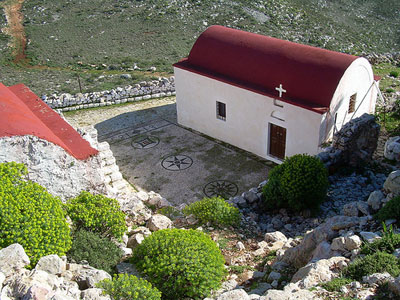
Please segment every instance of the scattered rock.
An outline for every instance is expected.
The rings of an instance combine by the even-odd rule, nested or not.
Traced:
[[[222,294],[216,299],[218,300],[249,300],[249,297],[246,292],[242,289],[237,289],[235,290],[229,291]]]
[[[345,248],[350,251],[354,250],[355,249],[359,249],[361,246],[362,242],[360,238],[356,235],[352,235],[348,237],[345,237]]]
[[[26,254],[23,248],[20,244],[13,244],[9,246],[0,250],[0,272],[4,274],[6,277],[21,269],[30,264],[30,259]]]
[[[329,259],[322,259],[314,263],[311,263],[301,268],[296,272],[292,278],[292,283],[298,283],[299,287],[307,289],[319,283],[323,282],[327,282],[338,276],[341,270],[339,266],[343,267],[348,264],[338,264],[341,262],[346,262],[349,260],[344,257],[333,257]]]
[[[37,264],[35,268],[37,270],[41,270],[51,274],[58,275],[62,274],[66,269],[66,261],[61,259],[58,255],[49,255],[41,258],[40,259]]]
[[[245,250],[245,248],[244,244],[240,241],[239,240],[236,244],[236,248],[240,251]]]
[[[145,237],[144,236],[142,233],[136,233],[131,236],[128,241],[127,246],[128,247],[132,249],[133,249],[142,243]]]
[[[300,244],[297,246],[286,250],[281,260],[295,267],[300,268],[307,264],[311,259],[318,245],[324,241],[328,241],[334,238],[338,235],[337,231],[355,226],[359,224],[360,219],[356,217],[342,216],[335,216],[330,218],[329,218],[322,224],[317,227],[312,231],[306,234]]]
[[[273,271],[271,272],[270,273],[268,277],[268,281],[271,282],[275,280],[279,280],[282,276],[280,273]]]
[[[361,237],[366,241],[370,243],[371,243],[377,239],[378,239],[382,238],[377,234],[372,232],[367,232],[361,231],[363,232],[360,232]]]
[[[152,231],[157,231],[163,229],[171,228],[172,226],[172,222],[169,218],[165,216],[160,214],[156,214],[151,217],[147,223],[147,227]]]
[[[253,300],[252,295],[256,295],[259,296],[264,294],[267,290],[272,289],[272,287],[269,283],[263,282],[262,282],[258,284],[256,288],[252,290],[248,293],[251,300],[252,298]],[[260,299],[256,297],[255,297],[254,299]]]
[[[111,300],[110,296],[107,295],[103,295],[103,290],[99,288],[90,288],[81,292],[81,299],[84,300]]]
[[[265,294],[261,299],[266,300],[296,300],[294,299],[301,300],[320,300],[321,298],[316,295],[312,292],[305,289],[300,289],[297,285],[293,284],[288,284],[290,285],[285,286],[284,290],[271,290],[273,289],[268,290]]]
[[[343,237],[337,237],[332,240],[331,248],[332,250],[336,250],[341,252],[345,252],[346,251],[345,244],[345,238]]]
[[[391,172],[387,178],[384,184],[384,188],[388,193],[392,193],[395,195],[400,195],[400,170],[396,170],[396,171]]]
[[[368,284],[370,286],[376,285],[380,285],[388,281],[393,280],[394,280],[392,276],[389,273],[385,272],[383,273],[375,273],[371,275],[365,276],[364,275],[362,279],[364,284],[365,283]]]
[[[278,241],[285,242],[287,241],[287,237],[282,233],[278,231],[276,231],[274,232],[266,233],[264,237],[264,239],[266,242],[270,242],[273,243]]]
[[[345,216],[358,216],[359,212],[358,206],[358,202],[351,202],[349,203],[348,203],[343,206],[342,213]]]
[[[395,294],[395,295],[400,296],[400,275],[399,277],[389,280],[388,283],[389,290]]]
[[[371,206],[374,211],[378,211],[380,209],[382,202],[382,201],[385,197],[383,193],[379,190],[372,192],[369,197],[367,202],[369,206]]]
[[[400,161],[400,137],[398,136],[394,137],[392,137],[387,140],[385,144],[384,153],[384,157],[390,160]]]

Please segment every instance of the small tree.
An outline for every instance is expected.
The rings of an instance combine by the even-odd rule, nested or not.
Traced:
[[[325,199],[328,186],[328,174],[327,170],[323,164],[318,158],[304,154],[298,154],[286,159],[282,164],[271,171],[268,183],[264,186],[263,191],[265,198],[266,209],[272,209],[285,207],[294,211],[299,211],[303,209],[313,209],[318,208],[321,202]]]

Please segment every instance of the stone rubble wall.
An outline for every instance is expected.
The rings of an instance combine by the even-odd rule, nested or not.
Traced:
[[[78,160],[71,156],[62,148],[52,143],[34,136],[15,136],[0,138],[0,163],[13,161],[25,164],[28,170],[28,179],[29,179],[43,186],[52,194],[59,197],[64,201],[70,198],[75,197],[83,190],[95,193],[106,193],[106,188],[103,175],[98,171],[101,167],[101,158],[97,155],[85,160]]]
[[[378,54],[374,53],[363,55],[362,56],[366,58],[370,63],[374,65],[382,63],[389,63],[396,64],[400,64],[400,52],[393,52],[395,53]]]
[[[353,167],[357,167],[368,161],[372,161],[372,156],[376,149],[380,131],[380,125],[376,123],[374,116],[365,114],[352,120],[344,125],[341,130],[334,134],[332,146],[325,148],[322,152],[317,155],[326,166],[343,165],[347,164]]]
[[[73,95],[66,93],[60,95],[54,94],[49,96],[45,95],[42,96],[42,100],[52,108],[62,111],[72,111],[82,109],[107,106],[117,104],[159,98],[176,95],[175,90],[175,86],[174,75],[169,78],[162,77],[158,80],[148,81],[144,81],[134,85],[130,85],[123,88],[119,87],[115,89],[100,92],[84,93],[85,94],[80,93]]]

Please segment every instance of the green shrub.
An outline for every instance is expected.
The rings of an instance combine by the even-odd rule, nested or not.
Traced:
[[[105,237],[114,237],[118,239],[121,238],[127,229],[125,221],[125,214],[120,210],[120,206],[117,200],[106,197],[102,195],[92,195],[91,193],[83,191],[78,197],[69,200],[66,206],[68,214],[74,223],[77,229],[84,229],[88,231],[96,232]]]
[[[383,234],[381,239],[376,240],[371,243],[365,243],[361,249],[361,253],[364,254],[372,254],[378,251],[385,252],[391,254],[395,251],[394,250],[400,247],[400,234],[395,234],[391,225],[389,229],[387,229],[385,223],[383,223]]]
[[[209,236],[202,232],[196,230],[172,229],[165,229],[153,233],[148,237],[135,249],[132,260],[140,272],[161,291],[164,299],[204,298],[209,294],[210,290],[219,288],[221,281],[226,273],[224,266],[224,259],[219,249]]]
[[[321,287],[330,292],[339,292],[342,286],[343,286],[352,282],[352,279],[340,277],[341,278],[335,278],[328,282],[320,284]]]
[[[116,264],[119,263],[123,255],[122,250],[113,242],[107,238],[100,236],[97,233],[86,231],[82,229],[74,233],[72,246],[70,250],[67,254],[68,258],[74,260],[78,263],[85,260],[93,267],[104,270],[109,273],[113,273],[113,269]]]
[[[0,163],[0,248],[6,247],[14,243],[20,243],[24,248],[31,261],[31,266],[34,266],[41,257],[51,254],[65,255],[71,246],[70,230],[66,220],[60,199],[51,195],[43,187],[36,183],[30,181],[24,180],[27,170],[23,164],[18,164],[14,162],[8,163]]]
[[[357,280],[362,280],[362,276],[370,275],[374,273],[378,273],[387,272],[396,278],[400,273],[400,264],[398,259],[394,256],[390,254],[383,252],[378,251],[373,254],[354,260],[343,272],[344,276]]]
[[[397,78],[399,76],[399,72],[397,71],[392,71],[388,74],[392,77]]]
[[[383,222],[389,219],[393,219],[400,220],[400,196],[396,196],[390,200],[380,209],[376,215],[376,217],[379,221]]]
[[[157,289],[152,287],[151,283],[145,280],[132,275],[124,274],[114,275],[113,280],[106,279],[98,283],[97,287],[104,289],[104,294],[110,295],[113,300],[140,300],[144,299],[151,300],[161,300],[161,292]]]
[[[303,209],[313,209],[318,208],[320,203],[325,199],[328,186],[328,175],[327,170],[318,158],[304,154],[298,154],[286,159],[280,166],[274,168],[270,173],[268,183],[264,186],[263,191],[265,198],[265,203],[266,209],[287,208],[295,211],[299,211]]]
[[[187,215],[193,214],[200,222],[204,224],[209,222],[215,226],[235,226],[239,225],[240,221],[240,214],[239,209],[228,203],[224,199],[220,197],[214,197],[210,198],[204,198],[187,206],[182,211]]]
[[[271,170],[269,174],[269,178],[267,184],[263,188],[263,193],[265,200],[264,204],[266,209],[268,210],[279,209],[277,208],[287,207],[287,204],[281,192],[280,183],[280,179],[284,169],[284,165],[282,164],[275,167]]]

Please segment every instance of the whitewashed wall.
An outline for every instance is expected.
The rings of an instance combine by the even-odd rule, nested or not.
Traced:
[[[325,120],[321,126],[321,133],[324,132],[325,134],[321,136],[321,142],[332,137],[334,128],[334,117],[337,112],[336,130],[340,130],[342,126],[352,119],[360,116],[365,113],[373,114],[375,111],[375,106],[377,95],[377,89],[375,85],[370,89],[371,86],[374,80],[372,67],[365,58],[357,58],[347,69],[342,77],[334,94],[330,107],[330,114],[327,114]],[[349,114],[348,112],[350,96],[357,93],[356,104],[356,112]]]
[[[298,153],[308,153],[313,155],[318,153],[320,124],[322,119],[322,115],[299,107],[282,102],[284,108],[274,105],[274,100],[268,97],[190,72],[175,67],[175,85],[177,97],[177,115],[179,124],[191,128],[260,156],[279,163],[280,161],[268,155],[269,147],[269,127],[270,123],[286,128],[286,151],[285,156],[291,156]],[[226,103],[226,122],[216,118],[216,101]],[[284,121],[279,120],[270,115],[275,111]]]

